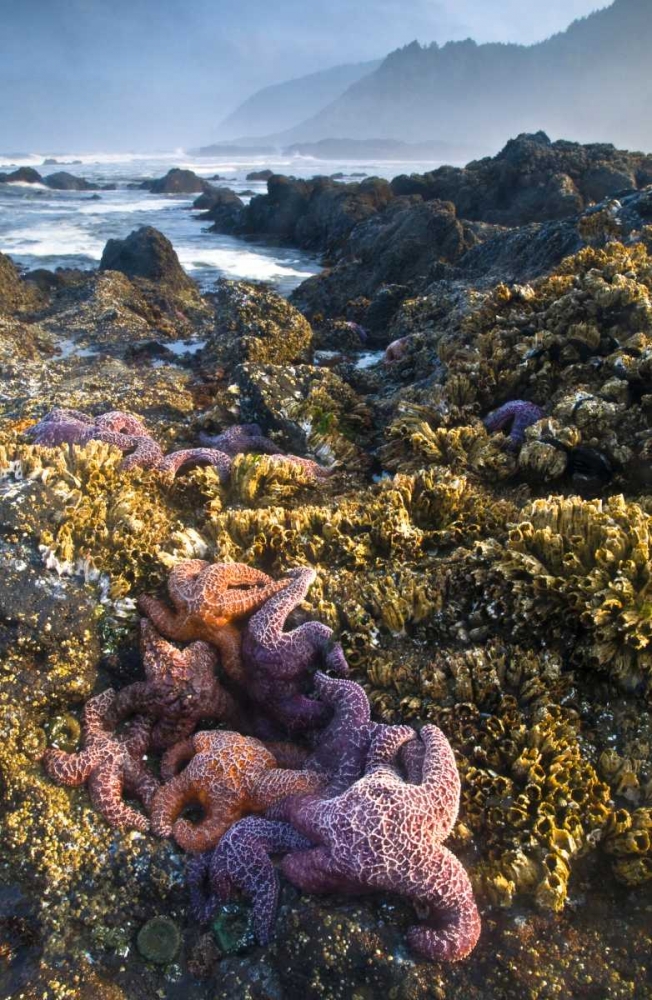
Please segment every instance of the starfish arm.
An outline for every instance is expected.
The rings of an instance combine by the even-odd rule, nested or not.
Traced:
[[[316,577],[316,572],[311,568],[300,568],[292,570],[289,575],[289,581],[281,581],[282,588],[266,600],[263,606],[251,619],[248,627],[253,638],[265,647],[272,646],[276,644],[290,612],[302,602]]]
[[[216,449],[206,448],[197,448],[176,451],[162,458],[158,465],[158,470],[163,477],[171,481],[175,479],[177,475],[183,471],[201,466],[213,466],[217,471],[221,482],[225,483],[229,478],[232,462],[232,458],[225,453]]]
[[[151,707],[151,696],[149,682],[143,681],[137,681],[123,688],[116,692],[115,709],[116,715],[120,721],[132,715],[145,712]]]
[[[288,823],[300,834],[306,837],[313,843],[319,843],[328,834],[328,823],[331,810],[321,796],[313,794],[295,794],[280,800],[266,811],[266,818],[277,821]]]
[[[152,801],[160,786],[159,782],[142,761],[129,761],[125,764],[124,775],[124,786],[126,791],[139,799],[148,811],[151,807]]]
[[[186,867],[186,878],[190,891],[190,908],[195,919],[202,924],[210,921],[216,912],[220,899],[213,891],[209,881],[210,865],[213,852],[208,851],[190,858]]]
[[[285,769],[273,769],[264,772],[259,778],[255,785],[254,798],[257,808],[262,811],[270,807],[276,802],[291,795],[310,793],[315,793],[325,787],[326,781],[324,776],[312,771],[301,771]]]
[[[349,672],[349,667],[342,647],[340,643],[336,643],[330,651],[325,655],[324,665],[325,669],[330,671],[339,676],[346,676]]]
[[[308,850],[293,852],[285,856],[281,862],[281,869],[286,877],[296,886],[304,892],[313,893],[319,893],[347,891],[350,887],[346,879],[339,874],[337,867],[327,847],[319,846]]]
[[[152,830],[157,836],[166,837],[171,835],[173,826],[177,818],[187,804],[192,798],[193,791],[190,779],[184,772],[167,781],[159,788],[152,800],[150,813]]]
[[[122,798],[124,782],[122,767],[112,759],[94,770],[89,779],[88,784],[90,798],[93,805],[104,817],[111,826],[121,829],[128,829],[133,828],[145,833],[149,828],[149,823],[146,817],[125,803]]]
[[[133,451],[123,459],[120,466],[124,471],[128,471],[134,468],[141,468],[146,469],[158,467],[163,459],[163,452],[159,445],[150,438],[146,437],[132,437],[133,447]]]
[[[363,688],[356,682],[344,679],[331,677],[320,671],[315,674],[315,688],[320,699],[335,710],[334,720],[329,726],[327,732],[344,727],[350,727],[357,728],[370,722],[371,712],[368,698]]]
[[[134,415],[124,411],[114,410],[116,411],[109,411],[95,418],[94,422],[97,428],[127,435],[150,437],[142,421]]]
[[[367,775],[373,774],[385,776],[392,782],[404,783],[394,763],[401,747],[415,736],[414,730],[408,726],[387,726],[377,728],[372,737],[365,771]]]
[[[421,730],[420,737],[425,747],[425,754],[422,767],[422,785],[427,788],[436,813],[440,818],[438,835],[442,841],[450,834],[458,814],[461,788],[459,774],[452,747],[441,730],[433,725],[426,725]]]
[[[183,767],[194,757],[196,752],[195,745],[192,739],[188,738],[177,743],[165,752],[161,760],[160,770],[163,781],[168,782],[179,774]]]
[[[173,611],[159,599],[148,595],[141,595],[138,599],[138,609],[150,619],[158,631],[163,633],[166,637],[182,641],[190,640],[196,638],[195,630],[188,624],[188,616],[185,612]]]
[[[307,750],[292,743],[279,741],[261,740],[267,749],[274,757],[277,763],[280,768],[290,768],[301,769],[309,755]]]
[[[424,957],[433,960],[457,961],[466,957],[475,947],[481,931],[481,921],[467,873],[459,861],[445,848],[441,848],[434,865],[430,871],[422,895],[415,891],[409,895],[426,907],[430,918],[436,921],[436,928],[425,923],[411,927],[407,934],[408,943],[412,949]]]
[[[228,624],[220,627],[215,633],[213,641],[219,652],[221,667],[229,679],[240,685],[246,685],[246,676],[242,662],[241,647],[241,634],[234,625]]]
[[[78,753],[70,753],[57,749],[50,749],[45,751],[42,760],[47,774],[58,783],[71,786],[78,786],[84,783],[89,777],[97,761],[91,751],[83,750]]]

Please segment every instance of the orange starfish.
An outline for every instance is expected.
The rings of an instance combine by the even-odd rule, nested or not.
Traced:
[[[288,795],[320,791],[325,785],[324,777],[314,772],[278,768],[276,758],[256,739],[218,730],[197,733],[189,740],[178,744],[165,755],[162,764],[162,772],[167,775],[192,754],[192,758],[183,771],[170,779],[155,793],[151,809],[151,824],[153,832],[161,836],[172,836],[183,849],[194,852],[207,850],[215,846],[229,827],[243,816],[253,812],[262,812]],[[181,815],[187,806],[200,805],[205,815],[195,824]]]
[[[210,564],[203,560],[183,560],[172,569],[168,582],[168,589],[174,610],[156,598],[144,595],[139,598],[138,606],[152,621],[158,630],[168,638],[181,641],[204,640],[216,646],[221,653],[222,667],[229,677],[241,683],[245,682],[240,653],[240,635],[232,622],[260,608],[265,601],[284,587],[288,581],[274,581],[263,572],[239,563],[220,563]]]

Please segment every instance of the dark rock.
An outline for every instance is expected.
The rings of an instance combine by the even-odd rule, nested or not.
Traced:
[[[267,182],[268,194],[254,197],[242,213],[238,226],[238,232],[272,237],[290,242],[304,248],[331,251],[342,245],[355,226],[385,208],[392,198],[391,189],[387,181],[377,178],[369,178],[360,184],[341,184],[327,177],[316,177],[308,181],[291,178],[281,175],[273,175]]]
[[[193,208],[205,210],[199,218],[206,221],[214,222],[213,230],[220,232],[229,232],[234,230],[237,226],[244,203],[230,188],[221,187],[212,189],[198,197],[193,204]]]
[[[267,169],[263,169],[265,170],[253,171],[247,174],[245,179],[249,181],[266,181],[270,179],[274,175],[274,171]]]
[[[165,236],[153,227],[141,227],[122,240],[113,238],[106,243],[99,266],[100,271],[112,270],[121,272],[130,278],[143,278],[154,282],[161,283],[176,291],[195,291],[196,287],[181,266],[171,243]]]
[[[0,173],[0,183],[10,183],[14,182],[33,183],[43,183],[43,178],[36,170],[30,167],[21,167],[11,173]]]
[[[93,184],[82,178],[63,171],[48,175],[44,179],[44,183],[53,190],[61,190],[95,191],[100,189],[99,185]]]
[[[140,184],[140,188],[158,194],[191,194],[209,191],[211,187],[210,183],[197,175],[192,171],[173,167],[164,177],[158,179],[144,181]]]
[[[587,207],[592,202],[652,183],[652,155],[617,150],[613,145],[597,143],[584,145],[560,140],[553,143],[543,132],[523,134],[509,141],[498,155],[469,163],[465,168],[443,167],[422,175],[402,175],[391,181],[394,195],[418,194],[426,200],[437,198],[453,201],[460,217],[511,226],[570,217]]]

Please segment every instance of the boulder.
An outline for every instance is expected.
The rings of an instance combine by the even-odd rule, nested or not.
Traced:
[[[186,274],[182,267],[171,243],[165,236],[153,227],[145,226],[133,231],[126,239],[111,239],[106,243],[99,266],[100,271],[112,270],[121,272],[130,278],[139,278],[165,285],[168,289],[178,292],[196,292],[196,285]]]
[[[65,171],[61,171],[48,175],[44,178],[44,182],[50,189],[59,190],[94,191],[101,189],[98,185],[88,182],[86,179],[76,176]]]
[[[34,168],[28,167],[22,167],[10,173],[0,173],[0,183],[10,183],[14,182],[33,183],[43,183],[43,178]]]
[[[266,181],[270,179],[274,175],[274,171],[267,169],[262,170],[249,172],[246,176],[246,181]]]
[[[223,232],[232,231],[236,226],[244,205],[243,201],[228,187],[214,188],[198,197],[193,204],[193,208],[205,210],[199,217],[202,220],[214,222],[214,231]]]
[[[201,178],[192,171],[173,167],[163,178],[141,182],[140,188],[158,194],[194,194],[209,191],[212,187],[209,182]]]
[[[305,317],[284,298],[265,286],[243,281],[231,281],[224,279],[218,282],[215,295],[215,330],[202,353],[202,360],[212,364],[216,363],[227,368],[243,362],[263,364],[284,365],[306,359],[310,351],[312,339],[312,329]]]

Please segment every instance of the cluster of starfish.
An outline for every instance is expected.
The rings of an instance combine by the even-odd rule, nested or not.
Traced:
[[[266,453],[281,464],[289,462],[302,467],[311,477],[320,478],[330,475],[330,471],[311,459],[286,454],[264,435],[258,424],[244,424],[232,426],[217,436],[199,435],[203,447],[179,450],[166,455],[139,418],[121,411],[111,411],[94,418],[78,410],[55,408],[27,431],[27,436],[34,444],[51,448],[63,445],[84,445],[95,439],[118,447],[125,455],[120,466],[125,470],[137,468],[155,469],[166,479],[173,481],[179,473],[198,466],[211,466],[216,469],[222,482],[228,481],[234,456],[244,453]]]
[[[423,958],[460,960],[473,949],[480,933],[480,919],[466,871],[444,845],[458,814],[460,784],[453,752],[442,731],[430,724],[417,731],[373,722],[364,688],[345,677],[347,663],[329,628],[312,620],[286,630],[287,619],[303,600],[316,576],[311,568],[296,568],[278,582],[249,566],[188,560],[173,568],[167,585],[171,604],[151,596],[140,597],[142,657],[146,679],[93,697],[84,708],[83,749],[73,755],[54,748],[44,752],[44,767],[60,784],[87,784],[92,802],[112,825],[170,836],[194,856],[187,867],[193,913],[204,922],[239,890],[253,900],[255,934],[262,945],[270,939],[277,907],[280,879],[271,857],[282,853],[281,872],[300,889],[309,892],[395,892],[413,901],[423,921],[408,930],[408,943]],[[158,776],[149,768],[148,752],[161,753]],[[124,801],[125,792],[141,801],[148,817]],[[227,728],[195,730],[210,720]],[[189,643],[182,651],[174,643]]]

